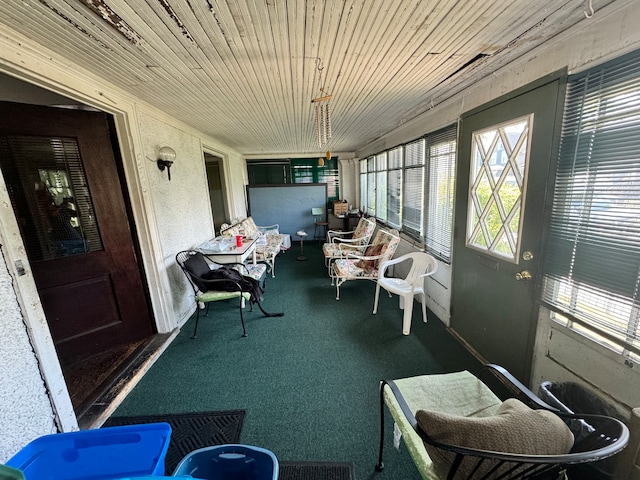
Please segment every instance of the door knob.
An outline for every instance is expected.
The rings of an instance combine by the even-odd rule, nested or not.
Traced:
[[[519,272],[515,274],[515,279],[519,281],[524,280],[529,280],[531,279],[531,275],[529,271],[528,270],[524,270],[521,272]]]

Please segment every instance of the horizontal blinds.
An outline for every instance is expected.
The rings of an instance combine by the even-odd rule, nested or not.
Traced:
[[[558,162],[549,239],[545,261],[545,286],[542,299],[580,319],[587,319],[594,328],[617,337],[622,344],[638,345],[638,296],[640,264],[640,55],[635,53],[570,78],[568,85]],[[604,312],[599,308],[604,302],[612,305]]]
[[[360,179],[360,201],[359,203],[361,208],[365,208],[367,201],[367,178],[366,174],[367,170],[367,159],[363,159],[359,161]]]
[[[451,257],[452,229],[453,219],[453,200],[455,180],[455,166],[457,127],[454,125],[426,136],[427,148],[428,179],[427,190],[427,206],[425,244],[428,251],[443,260],[449,261]]]
[[[401,146],[388,151],[388,168],[389,168],[387,184],[387,218],[386,223],[395,228],[400,229],[402,224],[402,181],[403,149]]]
[[[387,221],[387,153],[386,151],[376,155],[375,165],[376,173],[376,218],[384,223]]]
[[[403,184],[403,228],[417,236],[422,237],[423,233],[422,229],[423,223],[424,199],[425,141],[423,138],[405,145],[405,166]]]
[[[50,260],[61,256],[72,255],[102,250],[103,246],[83,165],[76,139],[62,137],[6,136],[0,139],[0,148],[2,168],[11,202],[17,217],[21,219],[20,225],[30,261]],[[72,209],[71,214],[65,209]]]

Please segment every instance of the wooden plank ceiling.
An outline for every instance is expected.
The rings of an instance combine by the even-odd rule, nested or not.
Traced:
[[[1,0],[0,22],[73,62],[246,155],[305,154],[323,151],[354,151],[460,91],[553,36],[583,21],[590,12],[588,1],[565,0],[283,0]],[[331,93],[332,138],[321,149],[317,146],[314,108],[311,99]],[[614,0],[596,0],[591,3],[596,13]]]

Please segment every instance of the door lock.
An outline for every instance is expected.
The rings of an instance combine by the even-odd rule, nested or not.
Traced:
[[[522,255],[523,260],[528,261],[532,260],[534,257],[533,253],[530,251],[524,251]]]
[[[531,279],[531,275],[529,271],[528,270],[524,270],[521,272],[519,272],[515,274],[515,279],[518,281],[525,280],[529,280]]]

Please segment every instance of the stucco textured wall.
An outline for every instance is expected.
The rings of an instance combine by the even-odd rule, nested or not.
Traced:
[[[0,271],[0,350],[0,372],[2,372],[2,388],[0,388],[0,428],[2,432],[0,436],[0,462],[4,463],[28,441],[46,433],[56,433],[53,412],[23,320],[18,302],[14,292],[13,282],[2,256]]]
[[[162,259],[171,289],[170,293],[176,325],[187,319],[195,305],[192,291],[186,282],[186,279],[175,262],[175,256],[179,251],[195,247],[199,244],[214,237],[214,229],[202,146],[199,138],[168,123],[164,119],[147,112],[138,112],[137,122],[142,142],[145,149],[145,165],[149,181],[149,185],[162,252]],[[158,148],[168,146],[176,150],[176,159],[171,169],[171,179],[169,182],[166,170],[161,173],[154,160],[157,156]]]

